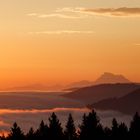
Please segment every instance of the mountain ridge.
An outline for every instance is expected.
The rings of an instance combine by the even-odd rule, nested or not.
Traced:
[[[94,83],[95,84],[101,84],[114,83],[132,83],[126,78],[124,77],[126,76],[114,74],[112,73],[106,72],[103,74],[97,79],[96,80]]]
[[[65,86],[64,92],[65,91],[76,91],[74,90],[79,89],[81,88],[90,86],[103,84],[107,84],[112,83],[110,84],[123,83],[133,83],[124,76],[120,74],[114,74],[109,72],[105,72],[94,81],[83,80],[78,82],[75,82]]]
[[[136,91],[131,92],[124,96],[119,98],[114,98],[102,100],[87,107],[91,108],[94,108],[102,110],[112,110],[117,111],[128,114],[132,114],[136,112],[139,112],[140,114],[140,88],[138,89],[134,90]]]
[[[140,88],[140,85],[139,84],[129,83],[121,83],[123,84],[117,83],[119,84],[107,84],[95,85],[87,87],[84,87],[68,93],[61,95],[67,98],[69,98],[73,99],[78,100],[85,103],[85,104],[94,103],[101,100],[109,98],[120,97],[121,97],[139,88]]]

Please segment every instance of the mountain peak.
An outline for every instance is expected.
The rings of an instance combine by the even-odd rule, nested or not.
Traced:
[[[100,76],[95,82],[95,84],[100,84],[113,83],[131,83],[129,80],[122,75],[113,74],[113,73],[106,72]]]

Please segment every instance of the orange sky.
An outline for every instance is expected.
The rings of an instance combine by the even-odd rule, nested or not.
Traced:
[[[115,1],[117,0],[95,0],[94,2],[91,0],[83,1],[85,0],[77,1],[73,0],[69,1],[61,0],[59,2],[56,0],[51,1],[47,0],[12,0],[0,1],[0,23],[1,21],[0,31],[0,88],[5,87],[38,83],[57,84],[55,83],[65,84],[73,81],[86,80],[94,80],[101,74],[106,71],[118,74],[123,74],[129,79],[136,82],[140,81],[140,56],[139,58],[140,50],[140,2],[137,0],[126,0],[128,1],[121,0]]]

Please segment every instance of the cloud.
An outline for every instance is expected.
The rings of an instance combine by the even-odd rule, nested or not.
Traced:
[[[52,12],[54,13],[46,14],[42,14],[34,13],[26,14],[29,16],[41,18],[51,18],[55,17],[55,18],[72,19],[80,19],[85,18],[92,17],[96,15],[97,16],[102,16],[119,17],[140,17],[140,8],[138,7],[131,7],[133,8],[127,7],[111,8],[86,8],[78,7],[76,8],[67,7],[63,8],[59,8],[54,11]]]
[[[48,123],[48,119],[52,113],[53,112],[55,112],[57,115],[61,122],[63,127],[65,126],[68,116],[68,115],[70,112],[73,116],[75,121],[75,125],[77,126],[80,124],[81,124],[83,114],[86,113],[88,113],[90,110],[86,108],[55,108],[51,109],[46,109],[40,110],[36,109],[30,110],[20,110],[4,109],[0,109],[0,112],[2,112],[0,115],[0,121],[1,119],[0,126],[0,130],[2,130],[8,132],[13,123],[16,121],[18,124],[22,128],[24,132],[27,132],[31,126],[32,127],[35,129],[37,129],[41,121],[42,120],[43,120]],[[121,113],[112,111],[98,111],[97,109],[97,112],[99,116],[101,119],[101,123],[105,126],[111,126],[112,118],[116,117],[119,122],[124,122],[128,125],[131,119],[131,116],[125,115]]]
[[[63,8],[57,8],[55,12],[60,13],[64,12],[67,13],[80,13],[82,8],[83,9],[85,8],[78,7],[74,8],[70,7],[65,7]]]
[[[27,14],[27,16],[37,16],[39,14],[35,13],[31,13]]]
[[[140,44],[133,44],[136,46],[140,46]]]
[[[44,14],[37,16],[40,18],[49,18],[53,17],[67,19],[76,19],[83,18],[83,16],[75,16],[62,14]]]
[[[57,112],[55,113],[60,112],[67,112],[67,111],[69,112],[73,111],[71,112],[75,112],[79,111],[83,113],[91,111],[87,108],[54,108],[52,109],[0,109],[0,115],[7,114],[25,114],[29,113],[30,114],[45,113],[50,113]],[[0,120],[0,125],[3,124],[2,120],[1,122]]]
[[[139,16],[140,18],[140,8],[134,8],[136,7],[132,8],[125,7],[121,7],[119,8],[95,8],[91,9],[81,8],[80,10],[81,12],[85,12],[92,15],[92,14],[95,15],[102,15],[106,16],[121,17],[132,17],[130,16],[134,17],[132,16],[136,17]]]
[[[32,13],[27,14],[27,16],[41,18],[54,18],[69,19],[81,19],[86,17],[86,15],[81,15],[79,11],[76,11],[76,9],[68,8],[61,8],[63,9],[58,9],[55,11],[51,13],[47,14]]]
[[[53,112],[55,112],[58,116],[62,123],[62,127],[63,125],[64,127],[67,120],[68,114],[70,113],[74,116],[77,126],[78,126],[81,121],[81,119],[84,113],[88,113],[90,110],[86,108],[54,108],[50,109],[16,109],[0,109],[0,130],[1,130],[8,132],[10,128],[15,121],[20,125],[22,129],[26,132],[28,131],[30,127],[34,127],[36,130],[39,125],[42,119],[43,120],[46,122],[48,121],[48,119]],[[1,134],[1,131],[0,132]]]
[[[93,31],[82,31],[78,30],[80,31],[76,30],[62,30],[58,31],[48,31],[34,32],[29,32],[29,34],[38,34],[36,35],[43,34],[48,34],[49,35],[54,34],[58,35],[63,34],[92,34],[95,32]]]

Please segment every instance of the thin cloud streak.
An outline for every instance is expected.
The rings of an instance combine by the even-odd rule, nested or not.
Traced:
[[[60,13],[64,13],[62,12],[69,13],[81,13],[83,11],[80,9],[86,9],[84,8],[78,7],[74,8],[70,7],[65,7],[63,8],[59,8],[54,12]]]
[[[138,7],[131,7],[133,8],[127,7],[111,8],[89,8],[91,9],[87,8],[78,7],[76,8],[66,7],[64,8],[60,8],[56,9],[53,13],[47,14],[43,14],[33,13],[27,14],[28,16],[40,18],[54,18],[71,19],[79,19],[91,17],[96,16],[100,16],[117,17],[140,17],[140,8]]]
[[[38,16],[38,14],[36,13],[30,13],[28,14],[26,15],[28,16],[32,16],[30,17],[34,16]]]
[[[79,111],[84,113],[85,112],[91,111],[87,108],[54,108],[52,109],[41,109],[43,110],[35,109],[30,110],[26,109],[23,110],[19,109],[21,110],[15,109],[16,110],[8,109],[0,109],[0,115],[7,114],[24,114],[29,113],[33,114],[40,113],[48,113],[57,112],[72,111]],[[4,123],[0,121],[0,125],[2,123]]]
[[[74,16],[62,14],[43,14],[45,15],[40,15],[37,17],[42,18],[52,18],[53,17],[67,19],[76,19],[83,18],[83,16]]]
[[[44,19],[42,18],[46,19],[44,18],[55,18],[68,19],[81,19],[87,17],[84,15],[76,15],[64,14],[58,13],[44,14],[30,13],[28,14],[27,15],[27,16],[40,18]]]
[[[48,34],[49,35],[54,34],[58,35],[63,34],[92,34],[95,32],[93,31],[85,31],[71,30],[64,30],[60,31],[48,31],[34,32],[29,32],[29,34],[38,34],[36,35],[43,34]]]
[[[99,15],[107,16],[122,17],[136,16],[140,16],[140,9],[139,7],[135,7],[131,8],[127,7],[111,8],[89,8],[91,9],[87,8],[81,8],[83,7],[79,8],[81,7],[77,8],[70,8],[66,7],[66,8],[57,9],[56,12],[67,12],[76,13],[83,14],[87,15],[84,17],[87,17],[95,15],[101,16]]]
[[[133,44],[136,46],[140,46],[140,44]]]
[[[131,8],[125,7],[121,7],[119,8],[100,8],[94,9],[96,8],[90,9],[88,9],[84,8],[86,9],[81,9],[81,11],[89,13],[89,14],[98,15],[110,16],[117,17],[138,17],[136,16],[140,17],[140,8]]]

